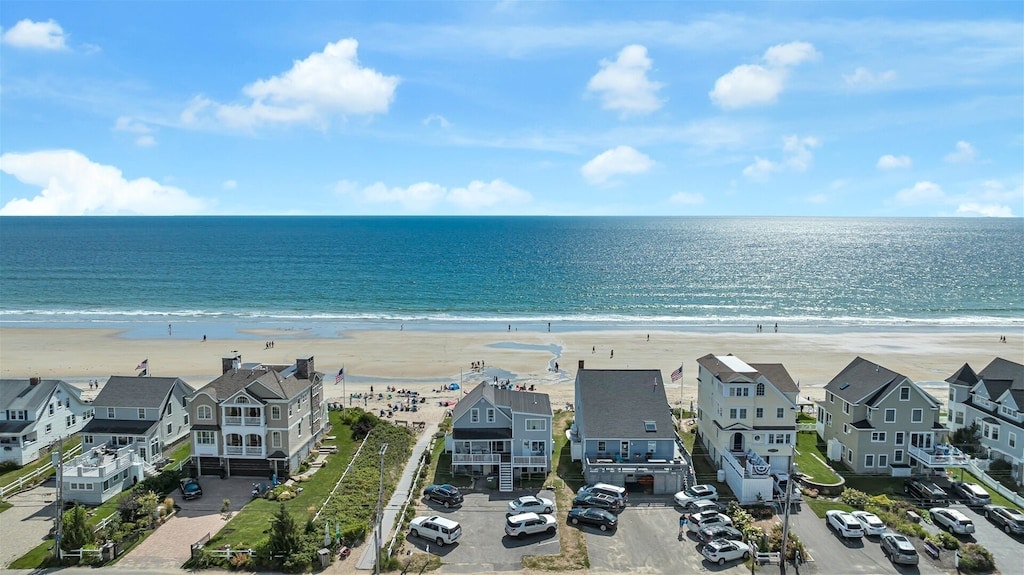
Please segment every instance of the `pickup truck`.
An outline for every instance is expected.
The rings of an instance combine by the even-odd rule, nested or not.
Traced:
[[[940,487],[932,482],[922,478],[907,478],[904,484],[904,491],[906,495],[925,504],[927,507],[945,507],[948,503],[948,494]]]

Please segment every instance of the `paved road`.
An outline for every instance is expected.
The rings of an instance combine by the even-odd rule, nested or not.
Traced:
[[[0,566],[4,566],[19,558],[42,542],[53,525],[54,513],[55,484],[53,477],[40,486],[12,496],[6,500],[14,506],[0,514]]]

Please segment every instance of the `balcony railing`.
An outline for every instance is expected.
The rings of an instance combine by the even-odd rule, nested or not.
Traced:
[[[452,463],[457,465],[460,464],[475,464],[479,465],[492,464],[498,464],[501,460],[501,454],[497,453],[478,453],[474,454],[460,453],[452,453]]]
[[[941,445],[931,449],[926,449],[910,446],[907,452],[928,467],[964,467],[968,465],[970,457],[957,448],[946,445]]]
[[[263,419],[260,417],[250,417],[246,416],[248,417],[244,417],[243,424],[246,426],[263,426]]]
[[[547,467],[548,463],[547,458],[542,455],[540,456],[513,456],[512,463],[514,467]]]
[[[242,416],[224,416],[224,425],[234,426],[238,426],[242,425]]]
[[[683,458],[666,459],[654,458],[631,461],[624,460],[620,461],[609,457],[586,457],[586,468],[591,471],[600,470],[605,470],[610,472],[632,470],[638,471],[643,470],[652,471],[668,471],[675,472],[688,469],[688,465]]]
[[[225,453],[228,455],[244,455],[244,448],[241,446],[225,446]]]

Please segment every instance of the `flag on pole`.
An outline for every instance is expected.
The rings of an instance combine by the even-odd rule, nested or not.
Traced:
[[[137,375],[140,377],[144,377],[148,375],[148,368],[143,370]]]
[[[344,381],[344,367],[342,367],[336,376],[335,382],[336,384],[340,383]]]
[[[683,372],[683,367],[682,365],[671,373],[670,377],[673,382],[677,381],[682,378]]]
[[[135,369],[138,370],[144,370],[148,369],[148,358],[143,360],[139,363]]]

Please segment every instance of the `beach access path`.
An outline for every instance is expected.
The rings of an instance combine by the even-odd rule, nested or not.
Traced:
[[[13,506],[0,514],[0,567],[3,567],[40,545],[54,524],[55,481],[52,477],[40,486],[10,496],[7,500]]]

